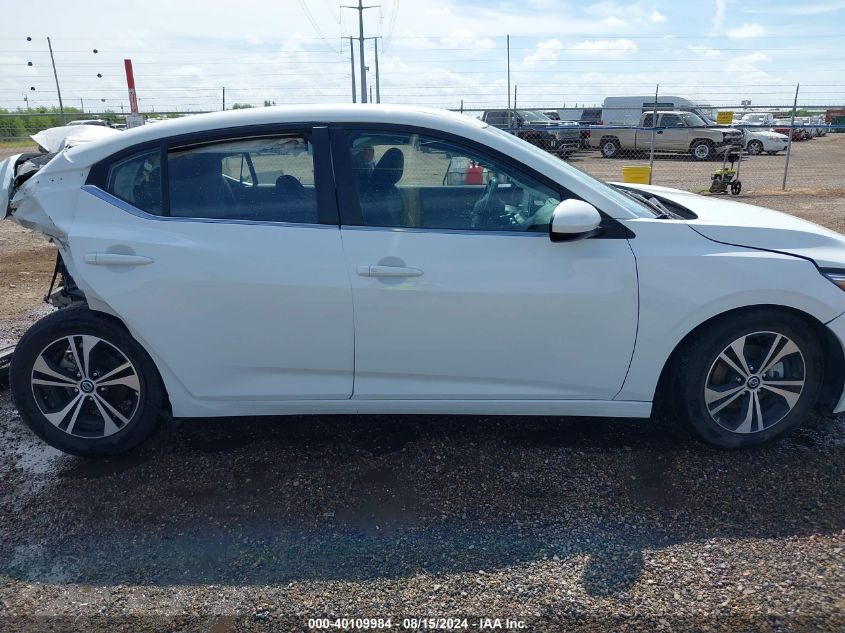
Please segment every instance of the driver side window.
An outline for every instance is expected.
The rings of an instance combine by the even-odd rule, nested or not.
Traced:
[[[547,231],[553,210],[561,200],[561,193],[511,165],[454,142],[406,132],[378,132],[361,130],[346,133],[351,157],[353,182],[359,201],[364,226],[434,229],[500,231]]]

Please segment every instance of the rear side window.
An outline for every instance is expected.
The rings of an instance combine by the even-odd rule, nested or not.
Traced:
[[[171,149],[167,154],[170,215],[176,217],[227,219],[303,223],[318,223],[314,177],[312,144],[303,134],[285,134],[256,138],[244,138]]]
[[[162,198],[160,152],[157,148],[127,157],[114,163],[109,169],[106,188],[108,192],[142,210],[155,215],[162,215]]]

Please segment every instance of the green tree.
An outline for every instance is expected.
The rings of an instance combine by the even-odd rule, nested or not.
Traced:
[[[231,109],[235,110],[240,109],[245,109],[255,107],[250,104],[244,103],[234,103],[231,108]]]

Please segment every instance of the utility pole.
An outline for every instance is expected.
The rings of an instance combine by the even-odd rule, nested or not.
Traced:
[[[378,49],[378,38],[374,38],[375,54],[375,69],[376,99],[376,103],[380,103],[380,89],[379,72]]]
[[[50,37],[47,37],[48,46],[50,54],[53,71],[56,85],[59,104],[60,110],[60,116],[61,124],[64,125],[65,123],[65,116],[59,84],[56,68],[51,41]]]
[[[517,107],[517,90],[518,86],[514,84],[513,104],[514,109],[518,108]]]
[[[222,87],[222,110],[225,111],[226,109],[226,91],[225,87],[226,86]]]
[[[369,96],[370,102],[373,102],[373,87],[371,84],[369,87]]]
[[[352,89],[352,102],[357,104],[356,86],[355,69],[353,40],[352,36],[349,36],[350,54],[351,69]]]
[[[363,6],[362,0],[358,0],[358,6],[344,5],[340,8],[349,8],[357,10],[359,14],[359,59],[360,71],[361,103],[367,103],[367,93],[366,72],[364,48],[364,38],[363,11],[370,8],[377,8],[378,5]]]
[[[80,98],[80,102],[81,108],[82,113],[84,114],[84,103],[83,98]]]
[[[510,97],[510,56],[509,35],[506,36],[507,60],[507,97],[508,101],[507,105],[508,113],[508,127],[511,128],[511,118],[512,120]]]

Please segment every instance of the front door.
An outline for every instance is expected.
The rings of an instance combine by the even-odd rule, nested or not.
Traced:
[[[353,292],[355,312],[355,399],[612,399],[623,383],[633,349],[637,322],[637,283],[634,257],[624,235],[611,234],[567,243],[551,243],[547,233],[552,211],[566,192],[496,155],[424,133],[348,129],[333,136],[336,169],[351,163],[348,195],[342,195],[342,241]]]
[[[351,397],[353,377],[353,328],[351,294],[336,218],[334,196],[331,182],[320,179],[331,170],[320,168],[320,142],[313,143],[310,129],[249,137],[242,134],[212,141],[197,139],[162,150],[156,147],[120,158],[104,168],[100,186],[85,186],[69,240],[75,265],[83,268],[92,306],[102,301],[115,311],[195,399],[231,405],[235,413],[239,401],[265,402],[295,399],[343,399]]]

